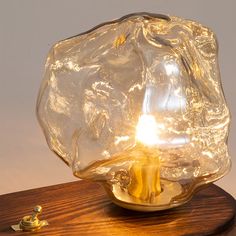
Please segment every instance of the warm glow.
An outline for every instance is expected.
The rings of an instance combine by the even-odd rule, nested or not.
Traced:
[[[154,116],[145,114],[144,114],[140,116],[139,119],[136,129],[136,139],[142,143],[146,145],[154,145],[158,143],[158,126]]]

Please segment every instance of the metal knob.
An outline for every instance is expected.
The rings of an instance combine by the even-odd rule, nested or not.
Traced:
[[[18,231],[32,231],[39,230],[40,228],[48,225],[48,223],[46,220],[42,220],[42,221],[38,219],[38,215],[41,214],[42,210],[42,207],[38,205],[36,206],[35,206],[33,210],[33,214],[29,216],[24,216],[21,221],[20,221],[18,225],[13,225],[11,226],[13,230]]]

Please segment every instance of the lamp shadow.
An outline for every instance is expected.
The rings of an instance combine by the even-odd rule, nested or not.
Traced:
[[[153,212],[141,212],[125,209],[110,202],[104,210],[107,216],[112,219],[118,222],[120,227],[127,229],[132,229],[138,227],[139,231],[146,235],[150,235],[150,229],[155,229],[158,233],[170,231],[175,230],[182,225],[181,223],[183,220],[183,210],[181,207],[172,209]],[[188,209],[188,211],[184,210],[184,214],[191,215],[194,210]]]

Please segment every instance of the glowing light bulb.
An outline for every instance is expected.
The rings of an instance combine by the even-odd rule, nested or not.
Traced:
[[[140,116],[139,119],[136,129],[136,140],[144,144],[145,145],[152,146],[158,143],[158,126],[154,116],[152,115],[144,114]]]

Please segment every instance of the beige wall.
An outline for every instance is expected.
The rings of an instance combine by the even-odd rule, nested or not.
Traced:
[[[46,55],[50,47],[57,41],[77,34],[90,28],[99,23],[119,17],[128,13],[143,11],[170,14],[196,20],[211,27],[217,34],[220,47],[220,64],[224,90],[233,117],[230,136],[230,151],[232,158],[235,163],[236,147],[236,124],[234,118],[236,114],[236,78],[235,74],[236,66],[236,0],[230,0],[135,0],[85,0],[81,1],[71,0],[37,0],[0,0],[0,194],[76,180],[70,171],[48,148],[42,133],[37,123],[35,115],[35,102],[43,71],[43,67]],[[217,183],[236,197],[236,169],[235,164],[230,174]]]

